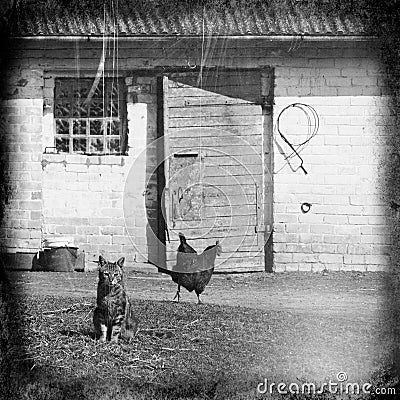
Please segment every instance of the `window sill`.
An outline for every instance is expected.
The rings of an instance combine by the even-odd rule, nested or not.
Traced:
[[[48,164],[53,163],[76,164],[83,164],[88,166],[93,165],[118,165],[123,166],[128,155],[97,155],[77,154],[57,153],[59,154],[47,153],[42,153],[42,163]]]

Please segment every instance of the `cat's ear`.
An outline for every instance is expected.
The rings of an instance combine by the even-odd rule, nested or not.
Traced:
[[[106,264],[106,261],[103,256],[100,255],[99,258],[99,266],[102,267]]]
[[[118,266],[121,268],[122,268],[125,261],[125,257],[121,257],[117,262]]]

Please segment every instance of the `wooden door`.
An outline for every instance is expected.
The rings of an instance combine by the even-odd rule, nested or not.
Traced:
[[[189,244],[199,252],[219,239],[224,253],[216,259],[216,271],[265,271],[264,204],[265,195],[264,170],[265,158],[264,122],[261,76],[260,70],[230,70],[219,71],[207,70],[202,72],[176,73],[163,77],[163,99],[165,176],[164,209],[167,227],[166,254],[166,264],[169,269],[176,263],[176,251],[179,244],[178,232],[182,232],[187,238]]]

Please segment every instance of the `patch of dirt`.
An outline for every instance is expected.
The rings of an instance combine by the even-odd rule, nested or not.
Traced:
[[[264,273],[244,274],[215,274],[201,297],[203,302],[211,304],[248,307],[263,310],[283,310],[307,314],[330,315],[347,318],[355,318],[378,319],[385,300],[384,293],[385,273],[332,272],[327,274],[315,273],[291,273],[269,274]],[[31,272],[10,272],[10,280],[16,288],[30,294],[42,294],[59,296],[96,297],[97,273],[77,273]],[[152,300],[173,300],[177,286],[171,281],[170,277],[162,274],[147,274],[128,271],[125,278],[128,293],[133,299]],[[197,301],[195,294],[181,289],[182,301],[193,303]]]

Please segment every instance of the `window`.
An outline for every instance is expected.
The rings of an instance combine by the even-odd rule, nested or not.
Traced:
[[[126,154],[126,106],[124,93],[125,89],[123,79],[104,78],[99,81],[97,87],[93,87],[95,79],[57,78],[55,84],[54,118],[55,122],[55,146],[58,152],[86,154]]]

